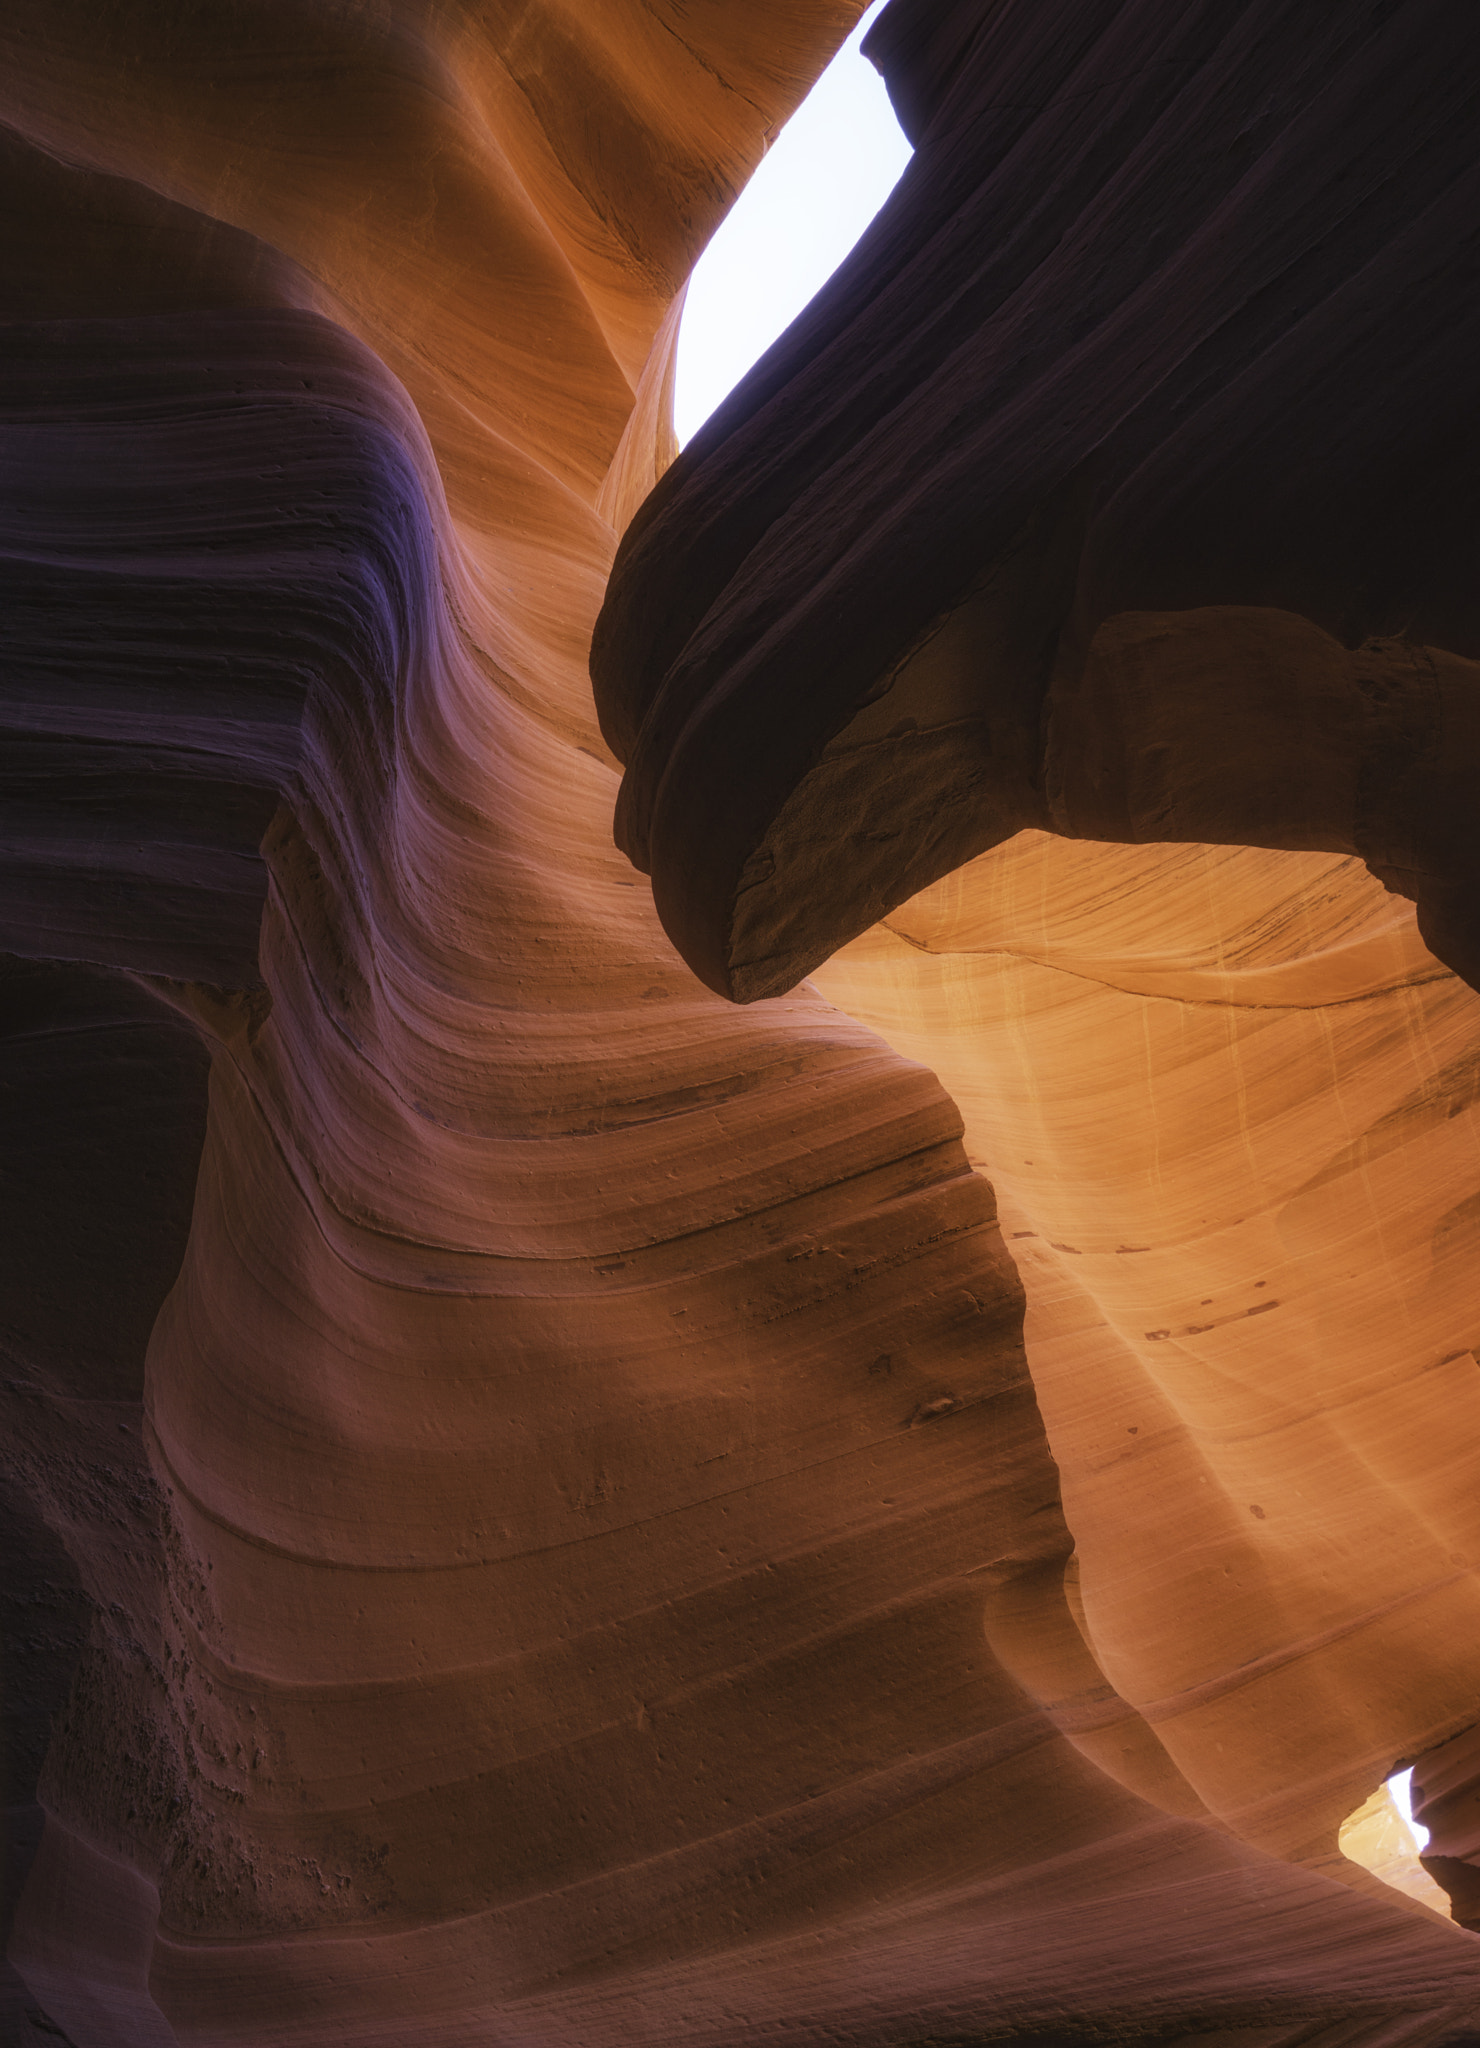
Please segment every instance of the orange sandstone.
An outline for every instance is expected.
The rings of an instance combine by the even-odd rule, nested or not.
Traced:
[[[221,8],[21,2],[0,26],[5,171],[4,552],[17,650],[6,708],[5,981],[16,1244],[5,1325],[16,1575],[66,1621],[33,1660],[45,1828],[16,1913],[11,1998],[83,2047],[897,2041],[1085,2029],[1160,2037],[1221,2025],[1263,2048],[1330,2020],[1350,2042],[1438,2042],[1480,2014],[1480,1962],[1468,1936],[1340,1862],[1336,1826],[1406,1747],[1448,1758],[1457,1816],[1473,1702],[1466,1294],[1473,998],[1354,859],[1337,852],[1068,845],[1030,831],[916,895],[793,994],[741,1011],[694,981],[609,832],[620,778],[597,723],[585,663],[619,532],[667,464],[675,294],[724,205],[860,10],[856,0]],[[964,70],[978,20],[895,4],[896,90],[918,112]]]

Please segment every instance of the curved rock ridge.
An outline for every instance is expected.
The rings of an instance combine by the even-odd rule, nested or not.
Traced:
[[[7,655],[3,941],[12,954],[85,961],[235,989],[261,983],[256,947],[267,883],[259,849],[282,792],[300,780],[305,723],[323,721],[327,698],[349,699],[361,749],[386,751],[400,674],[413,659],[436,557],[400,392],[341,329],[311,313],[259,311],[32,323],[7,330],[0,415],[7,453],[3,577]]]
[[[1057,0],[1047,6],[892,7],[869,39],[917,149],[896,190],[849,260],[671,468],[625,537],[592,651],[603,730],[626,765],[617,836],[652,884],[664,926],[701,980],[740,1001],[782,991],[921,887],[1025,827],[1099,840],[1211,842],[1357,854],[1417,903],[1426,943],[1472,982],[1480,978],[1471,784],[1476,761],[1477,318],[1475,69],[1467,11],[1444,0],[1297,10],[1278,0],[1185,6],[1169,0]]]
[[[39,1839],[11,1934],[13,2032],[88,2048],[398,2048],[507,2040],[549,2048],[1023,2036],[1160,2040],[1217,2026],[1250,2048],[1439,2042],[1480,2016],[1480,1965],[1468,1938],[1373,1886],[1358,1892],[1290,1830],[1326,1815],[1295,1764],[1274,1789],[1249,1731],[1238,1739],[1262,1834],[1183,1739],[1181,1695],[1263,1636],[1195,1629],[1153,1712],[1134,1609],[1118,1664],[1103,1642],[1094,1503],[1072,1534],[1023,1342],[1023,1286],[940,1080],[812,989],[742,1012],[694,985],[609,836],[618,776],[598,731],[584,661],[620,525],[666,463],[675,293],[722,207],[860,10],[855,0],[303,6],[18,0],[0,24],[5,239],[0,544],[7,580],[5,1029],[8,1592],[27,1659],[11,1803]],[[1453,978],[1361,906],[1328,937],[1343,989],[1422,1006],[1432,1045],[1455,1043]],[[1409,1743],[1455,1735],[1448,1699],[1424,1721],[1383,1708],[1329,1760],[1344,1789],[1400,1720]],[[1263,927],[1195,954],[1198,974],[1302,975]],[[1123,980],[1182,972],[1123,929],[1094,959]],[[890,22],[931,79],[962,60],[907,8]]]

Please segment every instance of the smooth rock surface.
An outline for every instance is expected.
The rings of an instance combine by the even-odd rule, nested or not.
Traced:
[[[898,186],[849,260],[682,454],[626,534],[592,652],[603,729],[626,767],[617,828],[680,951],[709,986],[745,1001],[782,991],[917,890],[1026,826],[1100,840],[1208,842],[1355,853],[1417,902],[1425,939],[1449,966],[1480,980],[1472,787],[1480,754],[1476,556],[1480,278],[1472,232],[1480,165],[1472,20],[1454,0],[1365,0],[1333,12],[1271,1],[1053,0],[1044,5],[892,7],[868,38],[916,148]]]
[[[1104,2039],[1417,2048],[1480,2028],[1480,1949],[1337,1856],[1336,1826],[1406,1746],[1444,1757],[1475,1718],[1466,1291],[1474,999],[1352,857],[1011,841],[910,922],[844,950],[815,987],[742,1011],[694,981],[610,832],[620,773],[598,727],[585,663],[620,529],[667,466],[675,294],[723,207],[860,10],[855,0],[597,0],[478,4],[15,0],[1,21],[0,568],[4,575],[5,1392],[16,1862],[11,2032],[86,2048],[371,2048]],[[879,45],[912,125],[1049,28],[1060,71],[1104,13],[895,4]],[[1443,55],[1442,9],[1407,7],[1389,34]],[[1011,1227],[1074,1233],[1040,1261],[1002,1233],[988,1162]],[[1141,614],[1244,603],[1177,589],[1137,597]],[[1118,1279],[1119,1232],[1146,1226],[1147,1278]],[[1136,7],[1117,32],[1155,44],[1166,11]],[[1131,93],[1107,155],[1153,116]],[[1009,1149],[1030,1133],[1048,1161],[1040,1184]]]

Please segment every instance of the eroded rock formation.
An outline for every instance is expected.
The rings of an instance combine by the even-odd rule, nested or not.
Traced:
[[[618,828],[681,951],[709,985],[745,999],[784,989],[921,887],[1025,826],[1108,840],[1214,842],[1355,853],[1418,900],[1423,932],[1449,965],[1480,978],[1473,914],[1477,528],[1475,80],[1469,18],[1450,3],[1291,11],[1277,0],[1227,6],[1070,0],[1035,8],[962,3],[891,11],[872,39],[917,154],[859,249],[665,477],[628,534],[593,650],[604,728],[626,765]]]
[[[681,279],[772,131],[861,10],[855,0],[331,6],[17,3],[0,24],[4,213],[5,924],[7,1557],[25,1681],[8,1687],[17,1880],[12,2027],[77,2045],[904,2042],[1077,2028],[1162,2038],[1210,2026],[1416,2045],[1480,2024],[1480,1951],[1338,1859],[1336,1823],[1406,1749],[1455,1762],[1476,1712],[1470,1255],[1476,1003],[1329,823],[1373,778],[1362,726],[1307,837],[1285,832],[1322,741],[1242,838],[1293,852],[1072,845],[1032,831],[937,883],[793,994],[743,1011],[694,982],[609,833],[619,774],[597,727],[585,661],[618,534],[672,456],[666,394]],[[919,203],[948,235],[904,297],[986,434],[1002,394],[962,376],[1000,279],[941,294],[984,217],[1023,218],[1023,278],[1172,103],[1219,165],[1249,65],[1265,80],[1250,164],[1336,79],[1428,58],[1441,82],[1386,202],[1401,240],[1429,163],[1463,77],[1440,9],[1355,10],[1330,51],[1298,16],[1167,11],[894,4],[879,49],[921,153],[897,212],[650,502],[600,642],[605,672],[652,678],[651,635],[681,648],[766,530],[742,628],[772,662],[731,769],[740,798],[790,729],[774,706],[828,698],[785,577],[889,673],[945,606],[903,541],[959,423],[888,413],[920,380],[889,237]],[[1364,695],[1328,615],[1244,586],[1146,585],[1105,569],[1086,732],[1168,677],[1225,663],[1235,733],[1250,632],[1314,694],[1306,725],[1357,696],[1404,736],[1379,801],[1399,817],[1473,651],[1435,625],[1430,708],[1411,715],[1391,591],[1361,623],[1394,641]],[[1106,475],[1052,449],[974,536],[1011,529],[1017,610],[969,605],[962,623],[1036,659]],[[887,761],[904,820],[957,819],[959,722],[928,709],[975,675],[946,625],[898,679],[915,726],[865,735],[797,843]],[[896,522],[871,573],[903,641],[842,599],[849,538],[785,399],[844,301],[863,324],[833,367],[832,450]],[[805,910],[831,950],[985,841],[944,833],[850,866],[846,915],[805,860],[760,886],[761,923]],[[1423,875],[1426,930],[1464,966],[1443,832],[1354,849]],[[1460,440],[1414,457],[1434,533],[1465,534]],[[1188,838],[1218,838],[1171,733],[1158,753]],[[1135,221],[1102,255],[1105,294],[1129,305]],[[1065,123],[1083,149],[1062,189],[1032,183]],[[1031,747],[995,738],[988,760],[1036,787]],[[1459,318],[1425,328],[1432,366],[1464,342]],[[1005,168],[988,201],[975,140],[986,125]],[[1003,798],[990,839],[1044,818]],[[1300,322],[1245,290],[1276,340]],[[674,844],[709,889],[705,838]],[[1458,1804],[1441,1852],[1470,1855]]]

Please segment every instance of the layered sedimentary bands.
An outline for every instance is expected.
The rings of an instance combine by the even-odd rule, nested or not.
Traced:
[[[899,192],[843,271],[673,468],[668,391],[682,279],[773,133],[861,12],[859,0],[11,1],[0,21],[0,561],[4,638],[0,971],[9,2037],[86,2048],[555,2048],[1194,2035],[1419,2047],[1479,2029],[1480,1747],[1480,1031],[1470,791],[1475,763],[1474,69],[1463,6],[892,0],[871,46],[917,149]],[[1451,1921],[1340,1856],[1340,1823],[1406,1760]]]

